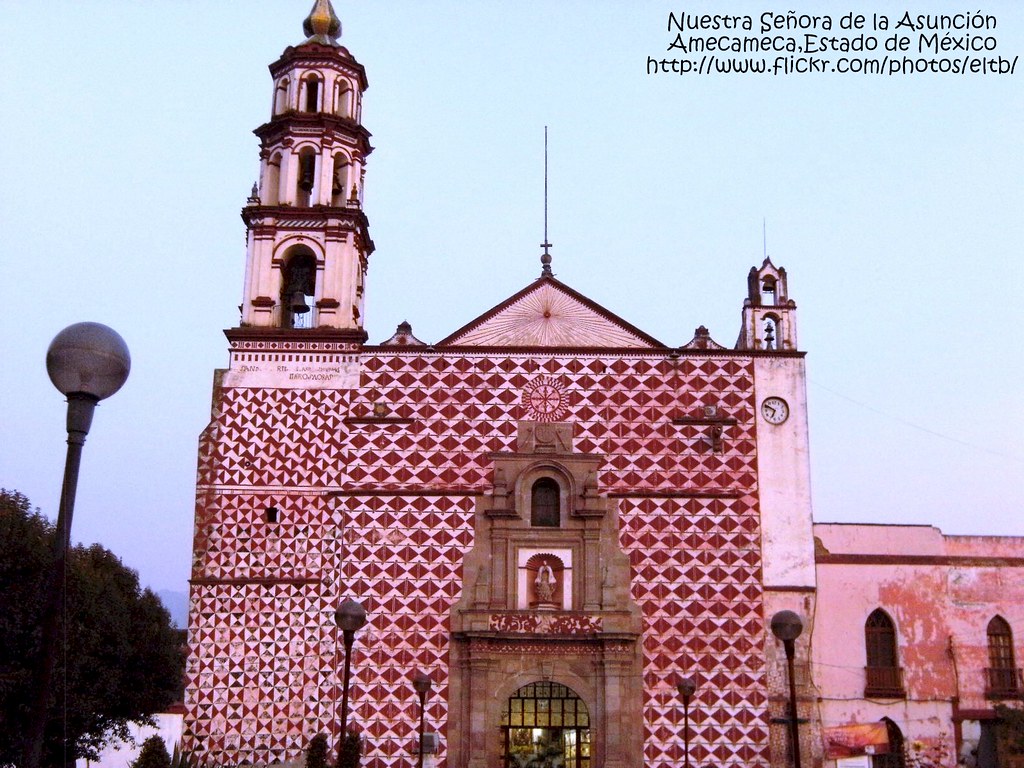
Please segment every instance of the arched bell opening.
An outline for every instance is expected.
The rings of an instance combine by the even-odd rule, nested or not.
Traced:
[[[318,155],[312,147],[305,147],[298,153],[298,172],[296,178],[295,205],[301,207],[309,207],[315,197],[315,192],[317,188],[318,168]]]
[[[331,206],[344,206],[346,198],[347,184],[349,176],[349,164],[348,159],[343,153],[334,155],[332,177],[331,202]]]
[[[290,83],[289,78],[284,77],[276,84],[274,94],[273,115],[280,115],[289,111],[288,94]]]
[[[591,768],[591,739],[590,716],[586,703],[570,688],[558,683],[543,681],[525,685],[513,693],[507,701],[503,712],[501,726],[504,759],[502,765],[506,768],[525,768],[529,766],[559,766],[563,768]]]
[[[780,324],[780,318],[773,314],[766,314],[763,319],[763,348],[767,350],[776,350],[782,347],[780,336],[781,329]]]
[[[334,113],[340,116],[348,118],[352,117],[353,110],[352,103],[353,92],[348,82],[340,77],[335,83]]]
[[[322,83],[319,77],[313,73],[303,78],[302,82],[301,107],[304,112],[315,113],[321,112]]]
[[[261,203],[265,205],[272,206],[278,205],[280,198],[281,158],[280,153],[274,153],[269,160],[266,165],[264,178],[261,185],[260,192]]]
[[[290,329],[311,328],[315,326],[314,310],[316,287],[316,259],[312,253],[304,249],[297,249],[288,258],[282,271],[282,287],[280,299],[281,309],[281,327]]]

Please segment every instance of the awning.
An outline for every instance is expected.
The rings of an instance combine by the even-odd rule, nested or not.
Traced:
[[[854,724],[824,728],[824,732],[826,744],[826,759],[836,759],[867,754],[884,754],[889,752],[889,744],[887,726],[883,721],[874,723]]]

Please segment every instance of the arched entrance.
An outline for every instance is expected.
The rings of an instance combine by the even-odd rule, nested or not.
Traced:
[[[561,684],[549,682],[536,682],[519,688],[508,700],[502,716],[503,751],[506,768],[590,768],[591,743],[590,718],[586,705],[573,690]]]

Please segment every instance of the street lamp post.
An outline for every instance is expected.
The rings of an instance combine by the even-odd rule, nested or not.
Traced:
[[[685,677],[680,679],[677,685],[677,689],[683,701],[684,717],[684,729],[683,733],[684,753],[684,768],[690,768],[689,755],[689,705],[692,697],[696,691],[697,687],[696,681],[691,677]]]
[[[351,654],[355,632],[366,624],[366,612],[364,607],[358,602],[352,599],[346,599],[337,608],[335,612],[335,620],[337,625],[343,632],[345,655],[343,678],[341,726],[341,732],[338,744],[338,765],[341,765],[342,750],[347,738],[348,700],[349,691]]]
[[[794,768],[801,768],[800,748],[794,668],[795,640],[802,633],[803,627],[802,619],[794,612],[787,609],[776,613],[771,619],[771,630],[775,637],[782,640],[787,660],[789,689],[789,716],[788,720],[791,744],[794,763]]]
[[[27,729],[23,764],[24,768],[37,768],[41,763],[55,656],[58,622],[65,596],[64,575],[83,446],[91,425],[96,404],[117,392],[124,385],[130,370],[130,354],[124,341],[115,331],[100,323],[84,322],[69,326],[55,336],[47,350],[46,363],[48,374],[55,387],[67,397],[67,450],[63,481],[52,548],[51,568],[47,578],[41,622],[42,636],[34,689],[35,696]]]
[[[419,697],[420,708],[418,757],[417,768],[423,768],[424,754],[425,712],[425,708],[426,698],[432,687],[432,681],[428,674],[418,670],[413,677],[413,686]]]

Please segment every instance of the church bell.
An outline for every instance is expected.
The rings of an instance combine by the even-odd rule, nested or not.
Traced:
[[[304,293],[300,290],[292,293],[289,308],[292,314],[304,314],[310,312],[310,307],[307,305]]]

